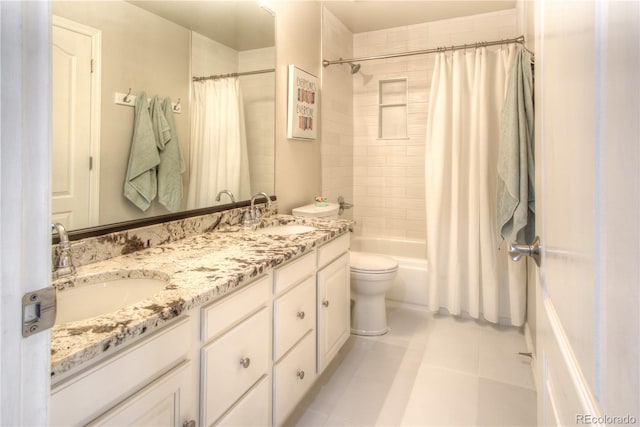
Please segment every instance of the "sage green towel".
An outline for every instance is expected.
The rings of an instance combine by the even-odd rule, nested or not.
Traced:
[[[498,160],[497,203],[497,226],[503,239],[528,243],[533,241],[535,233],[534,174],[534,113],[532,89],[531,55],[523,48],[516,55],[508,84],[504,107],[502,113]]]
[[[174,212],[181,210],[182,206],[183,189],[182,174],[186,171],[180,149],[171,102],[171,98],[165,98],[162,102],[157,115],[155,106],[160,107],[160,101],[156,97],[152,106],[152,118],[154,122],[154,128],[156,127],[155,123],[158,122],[158,132],[162,135],[161,139],[161,144],[158,145],[160,150],[160,163],[158,167],[158,199],[169,211]]]
[[[134,110],[134,128],[124,186],[124,196],[142,211],[146,211],[157,194],[157,185],[156,168],[160,160],[148,107],[146,94],[142,92],[137,95]]]

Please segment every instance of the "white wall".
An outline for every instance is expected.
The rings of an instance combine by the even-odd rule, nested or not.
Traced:
[[[433,54],[363,62],[359,73],[354,77],[354,194],[356,231],[364,235],[424,239],[426,230],[425,220],[424,153],[430,82],[435,59]],[[354,34],[354,57],[359,57],[469,43],[516,37],[516,15],[513,9],[504,11],[364,33]],[[378,80],[397,77],[408,77],[408,139],[378,139]]]
[[[245,111],[246,133],[249,155],[249,164],[252,193],[261,191],[274,195],[274,174],[275,156],[274,152],[275,118],[275,73],[265,73],[240,77]],[[275,68],[275,47],[268,48],[240,51],[238,57],[238,71],[251,71]]]
[[[321,14],[321,4],[317,2],[295,2],[280,0],[272,3],[276,14],[276,41],[277,51],[276,74],[276,164],[275,183],[280,213],[290,213],[292,208],[313,202],[313,196],[321,194],[320,151],[322,138],[321,133],[316,141],[289,140],[286,136],[287,116],[287,66],[293,64],[316,76],[321,76],[321,40],[320,36]],[[323,103],[321,91],[320,103]]]

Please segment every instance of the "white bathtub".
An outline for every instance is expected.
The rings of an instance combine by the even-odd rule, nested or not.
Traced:
[[[387,300],[408,304],[427,307],[428,289],[428,263],[426,257],[426,242],[422,240],[398,239],[390,238],[359,236],[351,236],[351,250],[388,255],[399,261],[399,270],[393,285],[386,295]]]

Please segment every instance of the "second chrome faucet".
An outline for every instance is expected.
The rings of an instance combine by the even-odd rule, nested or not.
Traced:
[[[243,225],[252,225],[258,223],[260,219],[260,215],[259,211],[255,208],[255,200],[260,197],[264,197],[269,208],[271,205],[271,200],[268,194],[264,192],[259,192],[254,194],[251,199],[251,203],[249,211],[245,212],[243,221]]]

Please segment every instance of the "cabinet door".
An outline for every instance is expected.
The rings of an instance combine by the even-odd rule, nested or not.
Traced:
[[[318,375],[323,371],[346,341],[350,335],[350,275],[349,254],[345,253],[326,267],[319,271],[317,275],[317,314],[318,318],[317,331],[317,359],[318,363],[317,368]]]
[[[189,404],[193,398],[193,387],[190,381],[192,364],[186,361],[115,407],[87,425],[92,426],[182,426],[184,422],[196,419],[195,413],[189,413],[188,408],[194,406]]]

